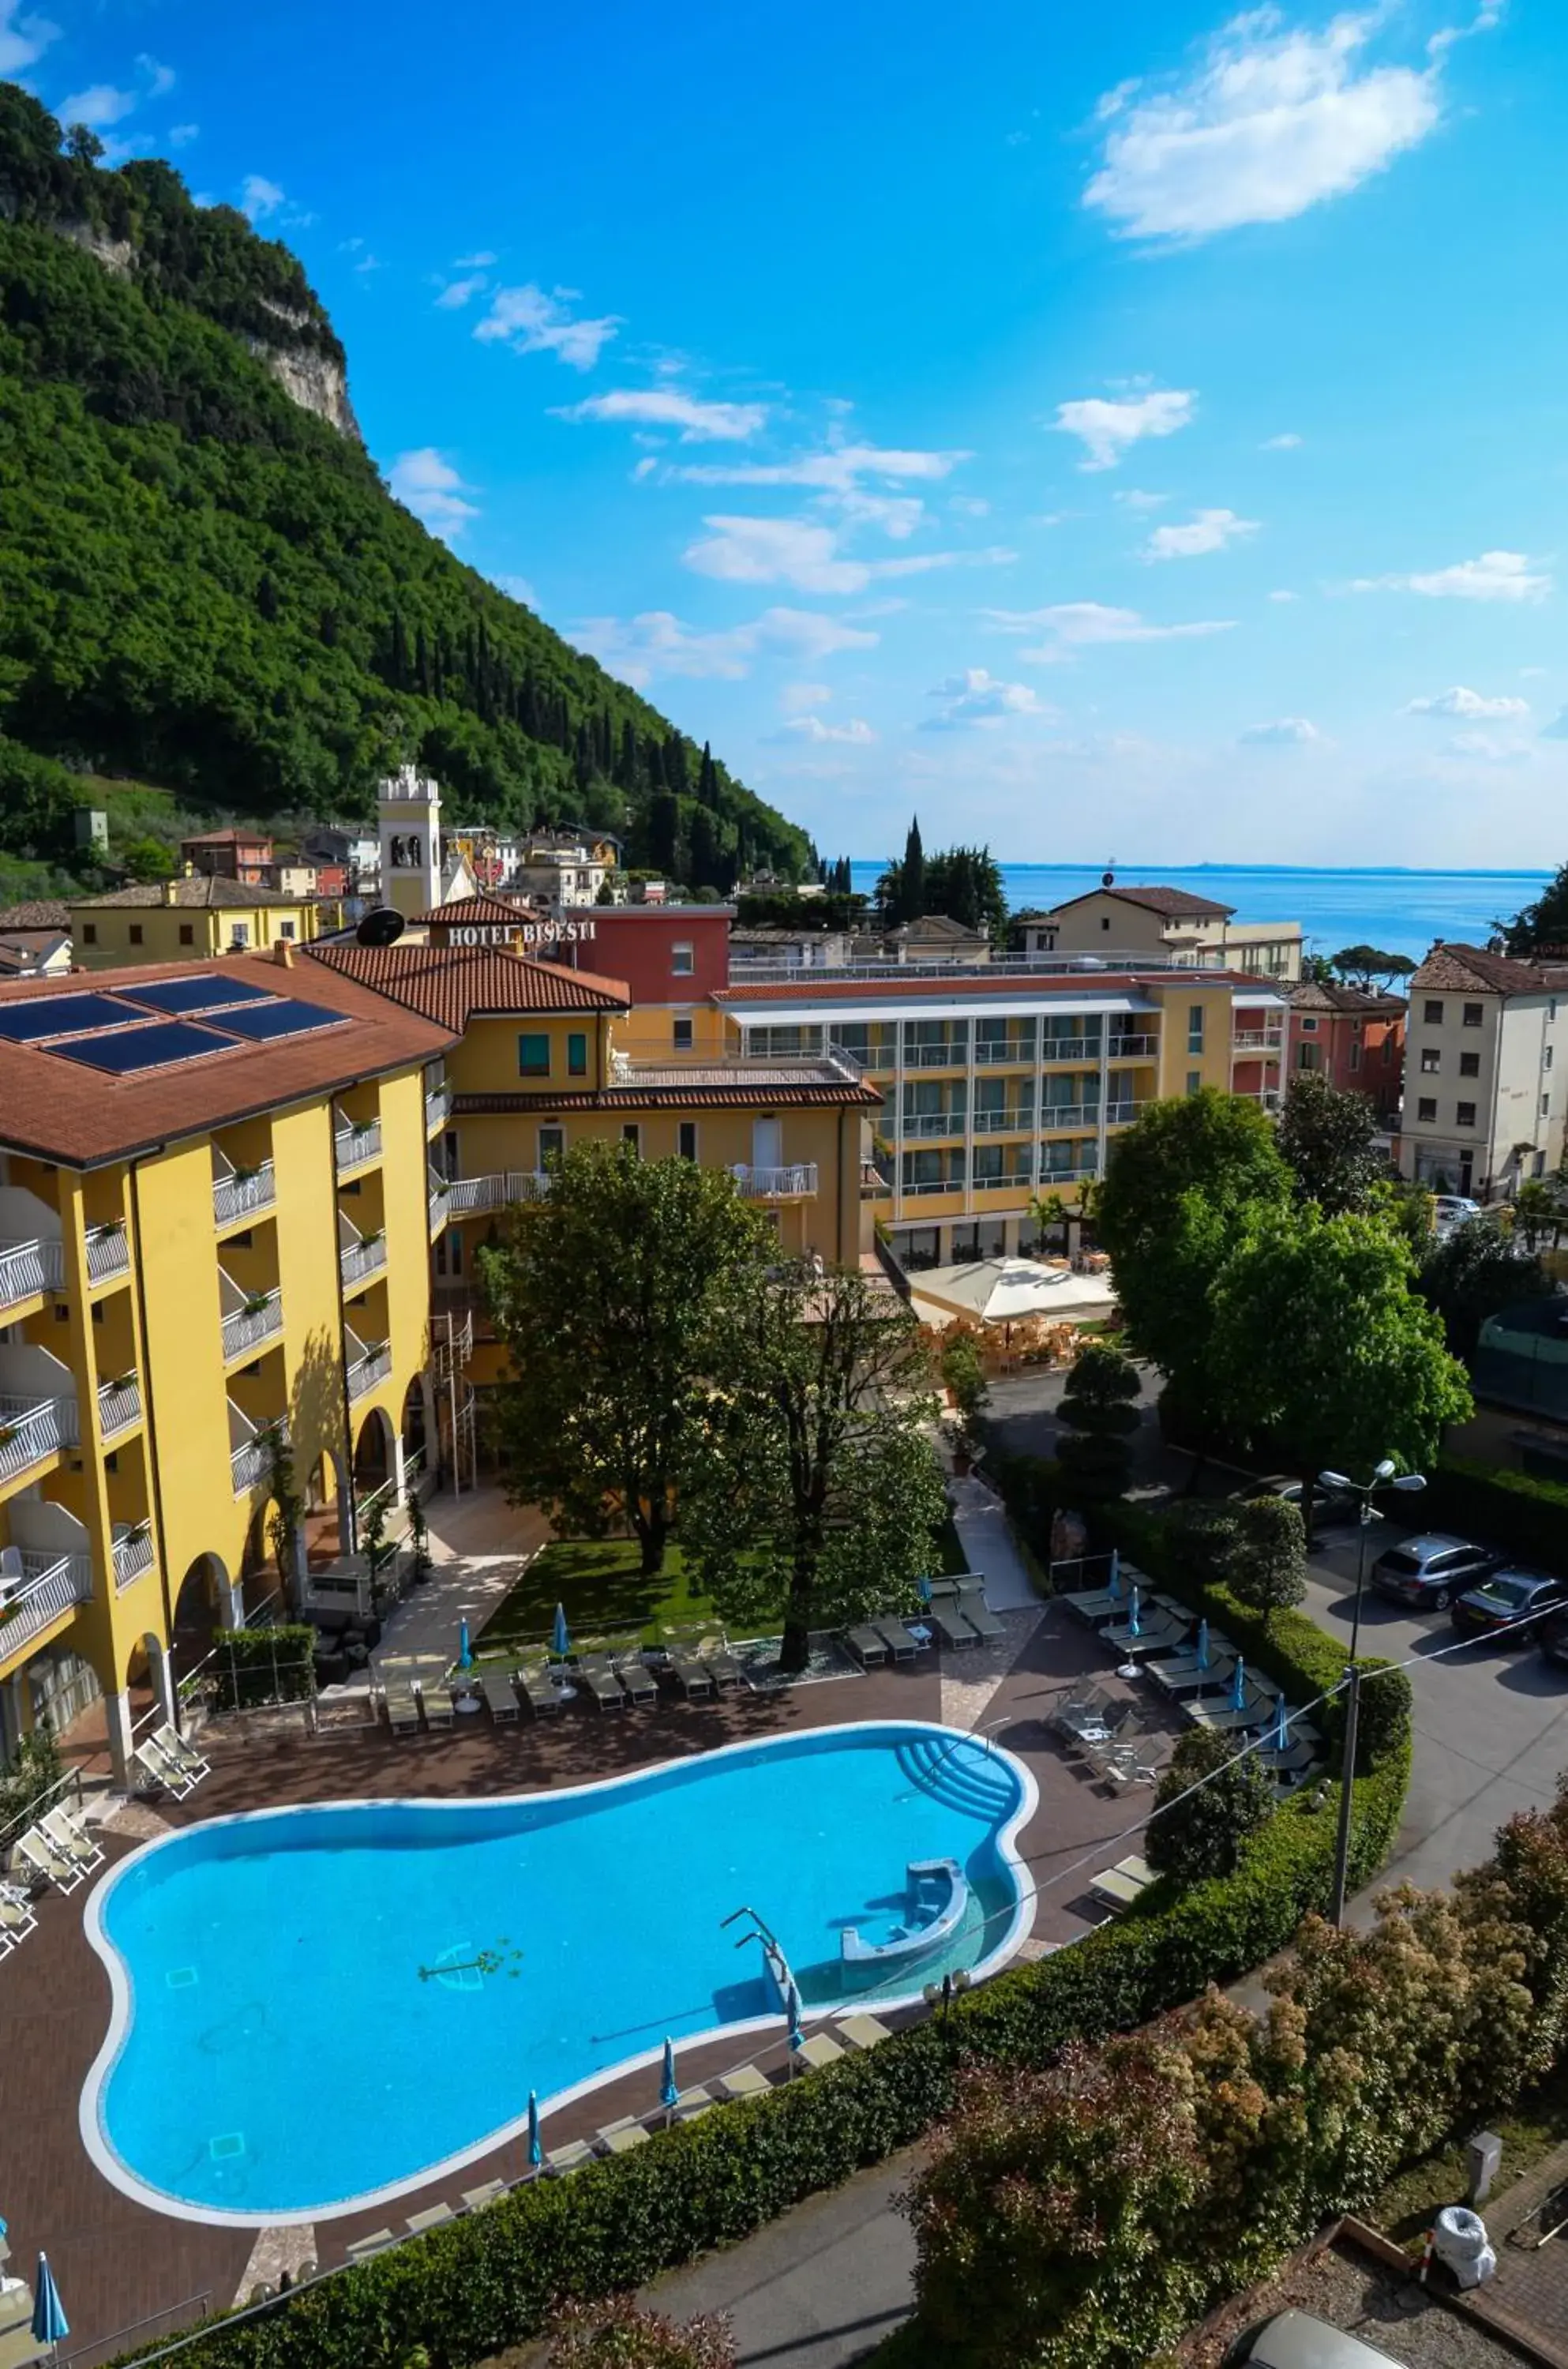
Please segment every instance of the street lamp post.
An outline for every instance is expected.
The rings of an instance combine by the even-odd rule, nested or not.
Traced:
[[[1423,1491],[1426,1482],[1421,1474],[1397,1475],[1394,1461],[1386,1458],[1378,1464],[1370,1480],[1361,1484],[1334,1471],[1319,1474],[1321,1487],[1355,1497],[1358,1503],[1356,1581],[1354,1597],[1342,1768],[1342,1784],[1334,1864],[1332,1920],[1337,1928],[1344,1925],[1353,1814],[1353,1791],[1358,1727],[1360,1680],[1357,1653],[1366,1569],[1368,1531],[1374,1517],[1373,1498],[1379,1489],[1387,1486],[1406,1493]]]

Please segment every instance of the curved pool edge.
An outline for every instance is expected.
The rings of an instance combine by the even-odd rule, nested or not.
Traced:
[[[389,2184],[328,2203],[244,2212],[195,2204],[143,2181],[118,2155],[105,2133],[101,2112],[108,2083],[132,2026],[134,2003],[129,1970],[104,1926],[104,1908],[130,1871],[195,1830],[187,1825],[150,1839],[127,1854],[90,1892],[84,1906],[83,1933],[109,1975],[111,2000],[108,2031],[86,2073],[78,2104],[78,2135],[91,2164],[110,2185],[150,2211],[196,2225],[258,2228],[331,2222],[381,2207],[451,2179],[527,2135],[528,2111],[487,2133],[484,2139]],[[995,1848],[1015,1883],[1014,1911],[998,1944],[969,1971],[972,1984],[989,1980],[1014,1956],[1032,1926],[1037,1899],[1016,1840],[1038,1805],[1038,1784],[1028,1766],[1003,1746],[942,1722],[910,1719],[845,1722],[773,1737],[746,1739],[578,1784],[477,1796],[375,1796],[280,1805],[195,1822],[208,1830],[287,1819],[305,1811],[475,1808],[541,1800],[563,1801],[633,1785],[664,1770],[818,1737],[919,1733],[972,1744],[1005,1763],[1020,1786],[1019,1806],[995,1835]],[[630,2074],[662,2064],[663,2043],[538,2100],[540,2121]],[[773,2015],[719,2024],[681,2038],[681,2052],[784,2027],[784,2017]],[[893,2012],[923,2003],[923,1986],[865,2003],[875,2012]],[[830,2023],[859,2009],[851,2001],[830,2008],[803,2008],[806,2023]]]

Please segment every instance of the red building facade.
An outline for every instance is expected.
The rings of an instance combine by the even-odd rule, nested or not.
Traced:
[[[1290,992],[1288,1073],[1319,1072],[1339,1088],[1358,1092],[1370,1098],[1381,1125],[1391,1129],[1397,1125],[1402,1085],[1406,1007],[1404,1000],[1377,990],[1304,980]]]

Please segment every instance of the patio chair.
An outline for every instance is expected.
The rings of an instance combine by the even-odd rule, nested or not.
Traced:
[[[698,2084],[679,2092],[673,2108],[666,2110],[676,2123],[693,2121],[720,2103],[708,2088]]]
[[[727,2101],[736,2101],[769,2093],[773,2085],[755,2065],[744,2065],[719,2077],[715,2085]]]
[[[704,1663],[678,1646],[672,1645],[666,1650],[666,1667],[687,1699],[713,1699],[716,1690],[714,1675]]]
[[[414,1694],[406,1686],[395,1684],[387,1686],[384,1698],[388,1724],[395,1736],[419,1733],[419,1705]]]
[[[697,1657],[710,1671],[719,1690],[743,1688],[748,1683],[746,1669],[729,1649],[727,1637],[721,1632],[709,1632],[699,1639],[695,1651]]]
[[[1081,1688],[1064,1699],[1048,1716],[1047,1725],[1059,1734],[1075,1738],[1085,1722],[1092,1727],[1103,1725],[1105,1713],[1112,1708],[1115,1699],[1102,1688],[1095,1686]]]
[[[498,1723],[516,1722],[519,1717],[519,1705],[517,1697],[509,1678],[497,1673],[475,1673],[474,1683],[481,1700],[487,1706],[493,1721]]]
[[[1261,1766],[1271,1775],[1304,1775],[1319,1765],[1323,1757],[1320,1749],[1305,1738],[1295,1740],[1283,1750],[1276,1746],[1265,1746],[1260,1749],[1256,1757]]]
[[[210,1773],[210,1764],[204,1756],[169,1722],[166,1722],[154,1732],[151,1740],[157,1750],[197,1782]]]
[[[657,1681],[643,1658],[642,1651],[640,1645],[615,1656],[612,1666],[634,1708],[658,1702]]]
[[[951,1651],[980,1642],[979,1632],[956,1606],[944,1605],[934,1601],[922,1615],[943,1645]]]
[[[616,1674],[607,1660],[598,1655],[584,1655],[578,1665],[578,1674],[591,1693],[601,1712],[612,1709],[624,1710],[627,1697]]]
[[[0,1883],[0,1951],[7,1953],[37,1928],[37,1916],[30,1903],[19,1889]]]
[[[454,1707],[450,1688],[444,1676],[438,1680],[427,1676],[420,1687],[420,1698],[426,1726],[433,1731],[451,1729],[454,1724]]]
[[[1141,1757],[1137,1745],[1128,1743],[1113,1745],[1108,1747],[1086,1746],[1086,1754],[1101,1780],[1116,1791],[1136,1785],[1156,1785],[1160,1772],[1156,1765]]]
[[[957,1589],[957,1606],[963,1616],[978,1632],[982,1642],[991,1642],[1001,1639],[1006,1633],[1003,1623],[990,1610],[985,1599],[983,1582],[960,1583]]]
[[[1166,1613],[1140,1611],[1139,1630],[1135,1634],[1126,1620],[1103,1625],[1098,1631],[1101,1642],[1127,1655],[1137,1658],[1168,1652],[1185,1641],[1193,1627],[1189,1618],[1175,1619]]]
[[[87,1829],[73,1821],[61,1804],[57,1804],[37,1821],[44,1833],[68,1859],[87,1872],[101,1864],[105,1855],[102,1846]]]
[[[1156,1872],[1142,1855],[1131,1855],[1116,1863],[1114,1871],[1127,1877],[1131,1881],[1146,1887],[1158,1880]]]
[[[908,1628],[901,1623],[891,1619],[878,1619],[869,1624],[881,1638],[894,1662],[913,1661],[918,1657],[919,1647]]]
[[[1273,1713],[1273,1697],[1251,1692],[1242,1709],[1233,1708],[1229,1693],[1219,1699],[1205,1697],[1185,1702],[1182,1707],[1185,1716],[1195,1723],[1222,1734],[1241,1734],[1266,1726]]]
[[[154,1783],[177,1799],[182,1799],[193,1789],[196,1780],[181,1770],[157,1749],[149,1737],[138,1746],[133,1755],[134,1763]]]
[[[863,1624],[843,1632],[843,1642],[864,1669],[885,1665],[889,1658],[887,1644],[879,1632],[868,1625]]]

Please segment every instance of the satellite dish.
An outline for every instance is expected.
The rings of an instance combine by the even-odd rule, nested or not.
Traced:
[[[386,947],[395,943],[403,933],[406,925],[404,916],[395,909],[383,906],[368,911],[360,921],[356,933],[356,942],[363,946]]]

